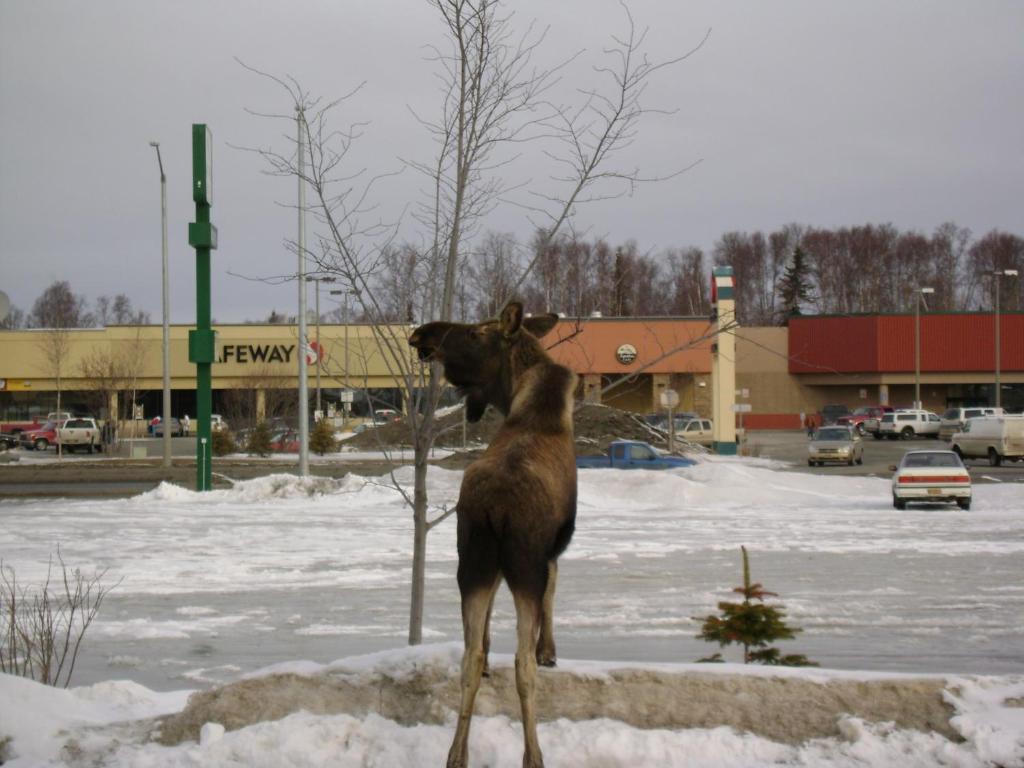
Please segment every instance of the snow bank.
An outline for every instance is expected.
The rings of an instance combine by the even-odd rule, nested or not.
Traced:
[[[648,667],[570,661],[540,673],[537,690],[541,746],[550,765],[608,768],[619,766],[947,766],[1024,765],[1024,677],[919,677],[812,669],[748,668],[736,665],[652,665]],[[396,768],[443,764],[452,733],[458,690],[459,645],[448,643],[343,659],[328,665],[297,662],[278,666],[222,688],[193,695],[184,708],[186,691],[160,695],[125,681],[63,691],[0,675],[0,739],[10,735],[9,766],[248,766],[386,766]],[[471,765],[519,766],[522,746],[511,657],[492,656],[492,676],[481,685],[470,743]]]

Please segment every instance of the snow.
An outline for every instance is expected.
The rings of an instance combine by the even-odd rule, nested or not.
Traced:
[[[739,545],[749,548],[754,578],[780,594],[790,621],[805,630],[782,650],[807,654],[824,669],[784,669],[700,664],[701,673],[808,677],[815,680],[940,676],[963,742],[846,716],[836,737],[791,746],[727,728],[646,731],[612,720],[543,722],[539,734],[548,765],[829,766],[1024,766],[1024,587],[1020,580],[1024,535],[1024,496],[1016,483],[977,483],[971,512],[938,505],[897,512],[890,505],[888,479],[790,472],[774,461],[703,456],[696,466],[665,472],[589,470],[580,473],[578,531],[562,562],[556,608],[559,667],[597,677],[622,666],[678,671],[714,649],[694,638],[700,621],[740,581]],[[454,724],[404,726],[378,716],[296,714],[227,733],[215,723],[204,728],[200,741],[165,748],[134,732],[102,728],[181,710],[190,689],[282,671],[310,675],[331,671],[385,670],[394,675],[429,660],[458,673],[460,631],[452,521],[440,525],[429,535],[425,647],[405,649],[411,523],[402,496],[383,479],[348,476],[341,480],[273,475],[200,495],[166,483],[149,493],[123,500],[0,500],[0,553],[23,584],[40,582],[58,545],[65,561],[87,573],[106,569],[105,584],[117,583],[87,637],[71,690],[54,690],[12,676],[0,676],[0,741],[11,735],[12,766],[63,765],[61,749],[70,734],[111,766],[265,765],[396,766],[439,765],[445,758]],[[472,727],[471,765],[519,766],[522,746],[519,724],[502,717],[477,717]],[[456,500],[462,472],[431,468],[428,478],[433,517]],[[496,659],[512,650],[514,614],[503,591],[492,624]],[[397,471],[399,482],[411,484],[411,469]]]

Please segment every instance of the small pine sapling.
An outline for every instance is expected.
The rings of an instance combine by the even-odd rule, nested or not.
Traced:
[[[233,435],[225,429],[213,431],[211,437],[211,451],[213,456],[225,456],[235,452],[237,449]]]
[[[768,665],[799,666],[818,666],[801,654],[781,655],[778,649],[768,646],[778,640],[792,639],[803,630],[786,625],[784,606],[765,605],[765,598],[779,596],[764,589],[761,583],[751,583],[748,555],[745,547],[741,547],[743,566],[743,585],[732,590],[744,596],[741,603],[723,601],[717,604],[721,615],[709,615],[703,618],[702,631],[696,636],[708,642],[717,642],[722,647],[732,644],[742,645],[744,663],[758,663]],[[723,660],[719,652],[712,656],[698,660],[704,662],[719,662]]]
[[[271,442],[272,436],[270,428],[266,421],[260,421],[249,433],[245,447],[247,453],[265,457],[269,455],[272,451],[272,446]]]
[[[316,423],[312,432],[309,438],[309,448],[321,456],[327,453],[334,453],[337,449],[337,442],[334,436],[334,426],[326,419],[321,419]]]

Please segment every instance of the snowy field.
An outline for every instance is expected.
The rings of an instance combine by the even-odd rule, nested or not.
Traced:
[[[638,664],[691,662],[718,649],[695,639],[699,621],[741,581],[739,545],[748,546],[754,579],[779,594],[790,621],[805,631],[781,650],[806,654],[827,669],[998,676],[998,686],[1024,692],[1024,558],[1024,493],[1018,484],[977,484],[971,512],[943,506],[892,509],[887,479],[793,473],[764,460],[710,458],[693,467],[664,473],[590,470],[580,473],[577,533],[561,564],[555,632],[563,667],[581,658]],[[106,583],[118,582],[89,635],[73,681],[82,689],[59,693],[0,678],[0,738],[4,729],[4,701],[16,696],[71,722],[115,720],[180,709],[184,690],[230,681],[270,665],[299,659],[322,664],[345,657],[404,647],[407,628],[411,519],[398,494],[376,480],[350,476],[342,481],[278,475],[199,495],[170,485],[128,500],[0,501],[0,555],[24,584],[41,580],[58,545],[66,562],[87,571],[108,568]],[[946,753],[923,735],[870,733],[867,763],[843,743],[797,749],[729,731],[650,732],[616,724],[555,722],[541,727],[541,739],[551,765],[986,765],[986,747],[973,744]],[[407,729],[381,719],[306,715],[209,738],[207,747],[236,757],[204,760],[201,746],[140,749],[124,759],[123,765],[410,765],[442,763],[450,732],[437,726]],[[453,519],[429,534],[425,640],[431,644],[460,639]],[[519,765],[520,748],[517,723],[487,717],[474,732],[477,754],[498,755],[489,765]],[[1004,722],[1002,754],[1024,765],[1024,726],[984,697],[985,679],[971,678],[977,706],[964,704],[963,715]],[[499,594],[492,629],[496,653],[512,651],[514,617],[506,590]],[[430,493],[433,504],[454,504],[462,473],[431,468]],[[310,745],[293,762],[257,760],[262,743]],[[333,762],[313,755],[335,753],[344,732],[366,743],[374,761],[348,750]],[[609,745],[586,760],[578,745],[594,741],[596,728]],[[628,752],[679,755],[679,760],[628,762]],[[403,470],[398,479],[411,483],[411,471]]]

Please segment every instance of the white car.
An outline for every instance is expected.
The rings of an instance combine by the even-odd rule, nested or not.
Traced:
[[[893,505],[898,510],[904,510],[909,502],[955,502],[961,509],[970,510],[972,496],[970,475],[959,456],[952,450],[922,450],[907,452],[898,466],[889,467],[894,473],[891,481]]]
[[[879,425],[878,436],[890,439],[912,439],[919,436],[938,437],[941,421],[939,416],[929,411],[907,409],[884,414],[881,419]]]

